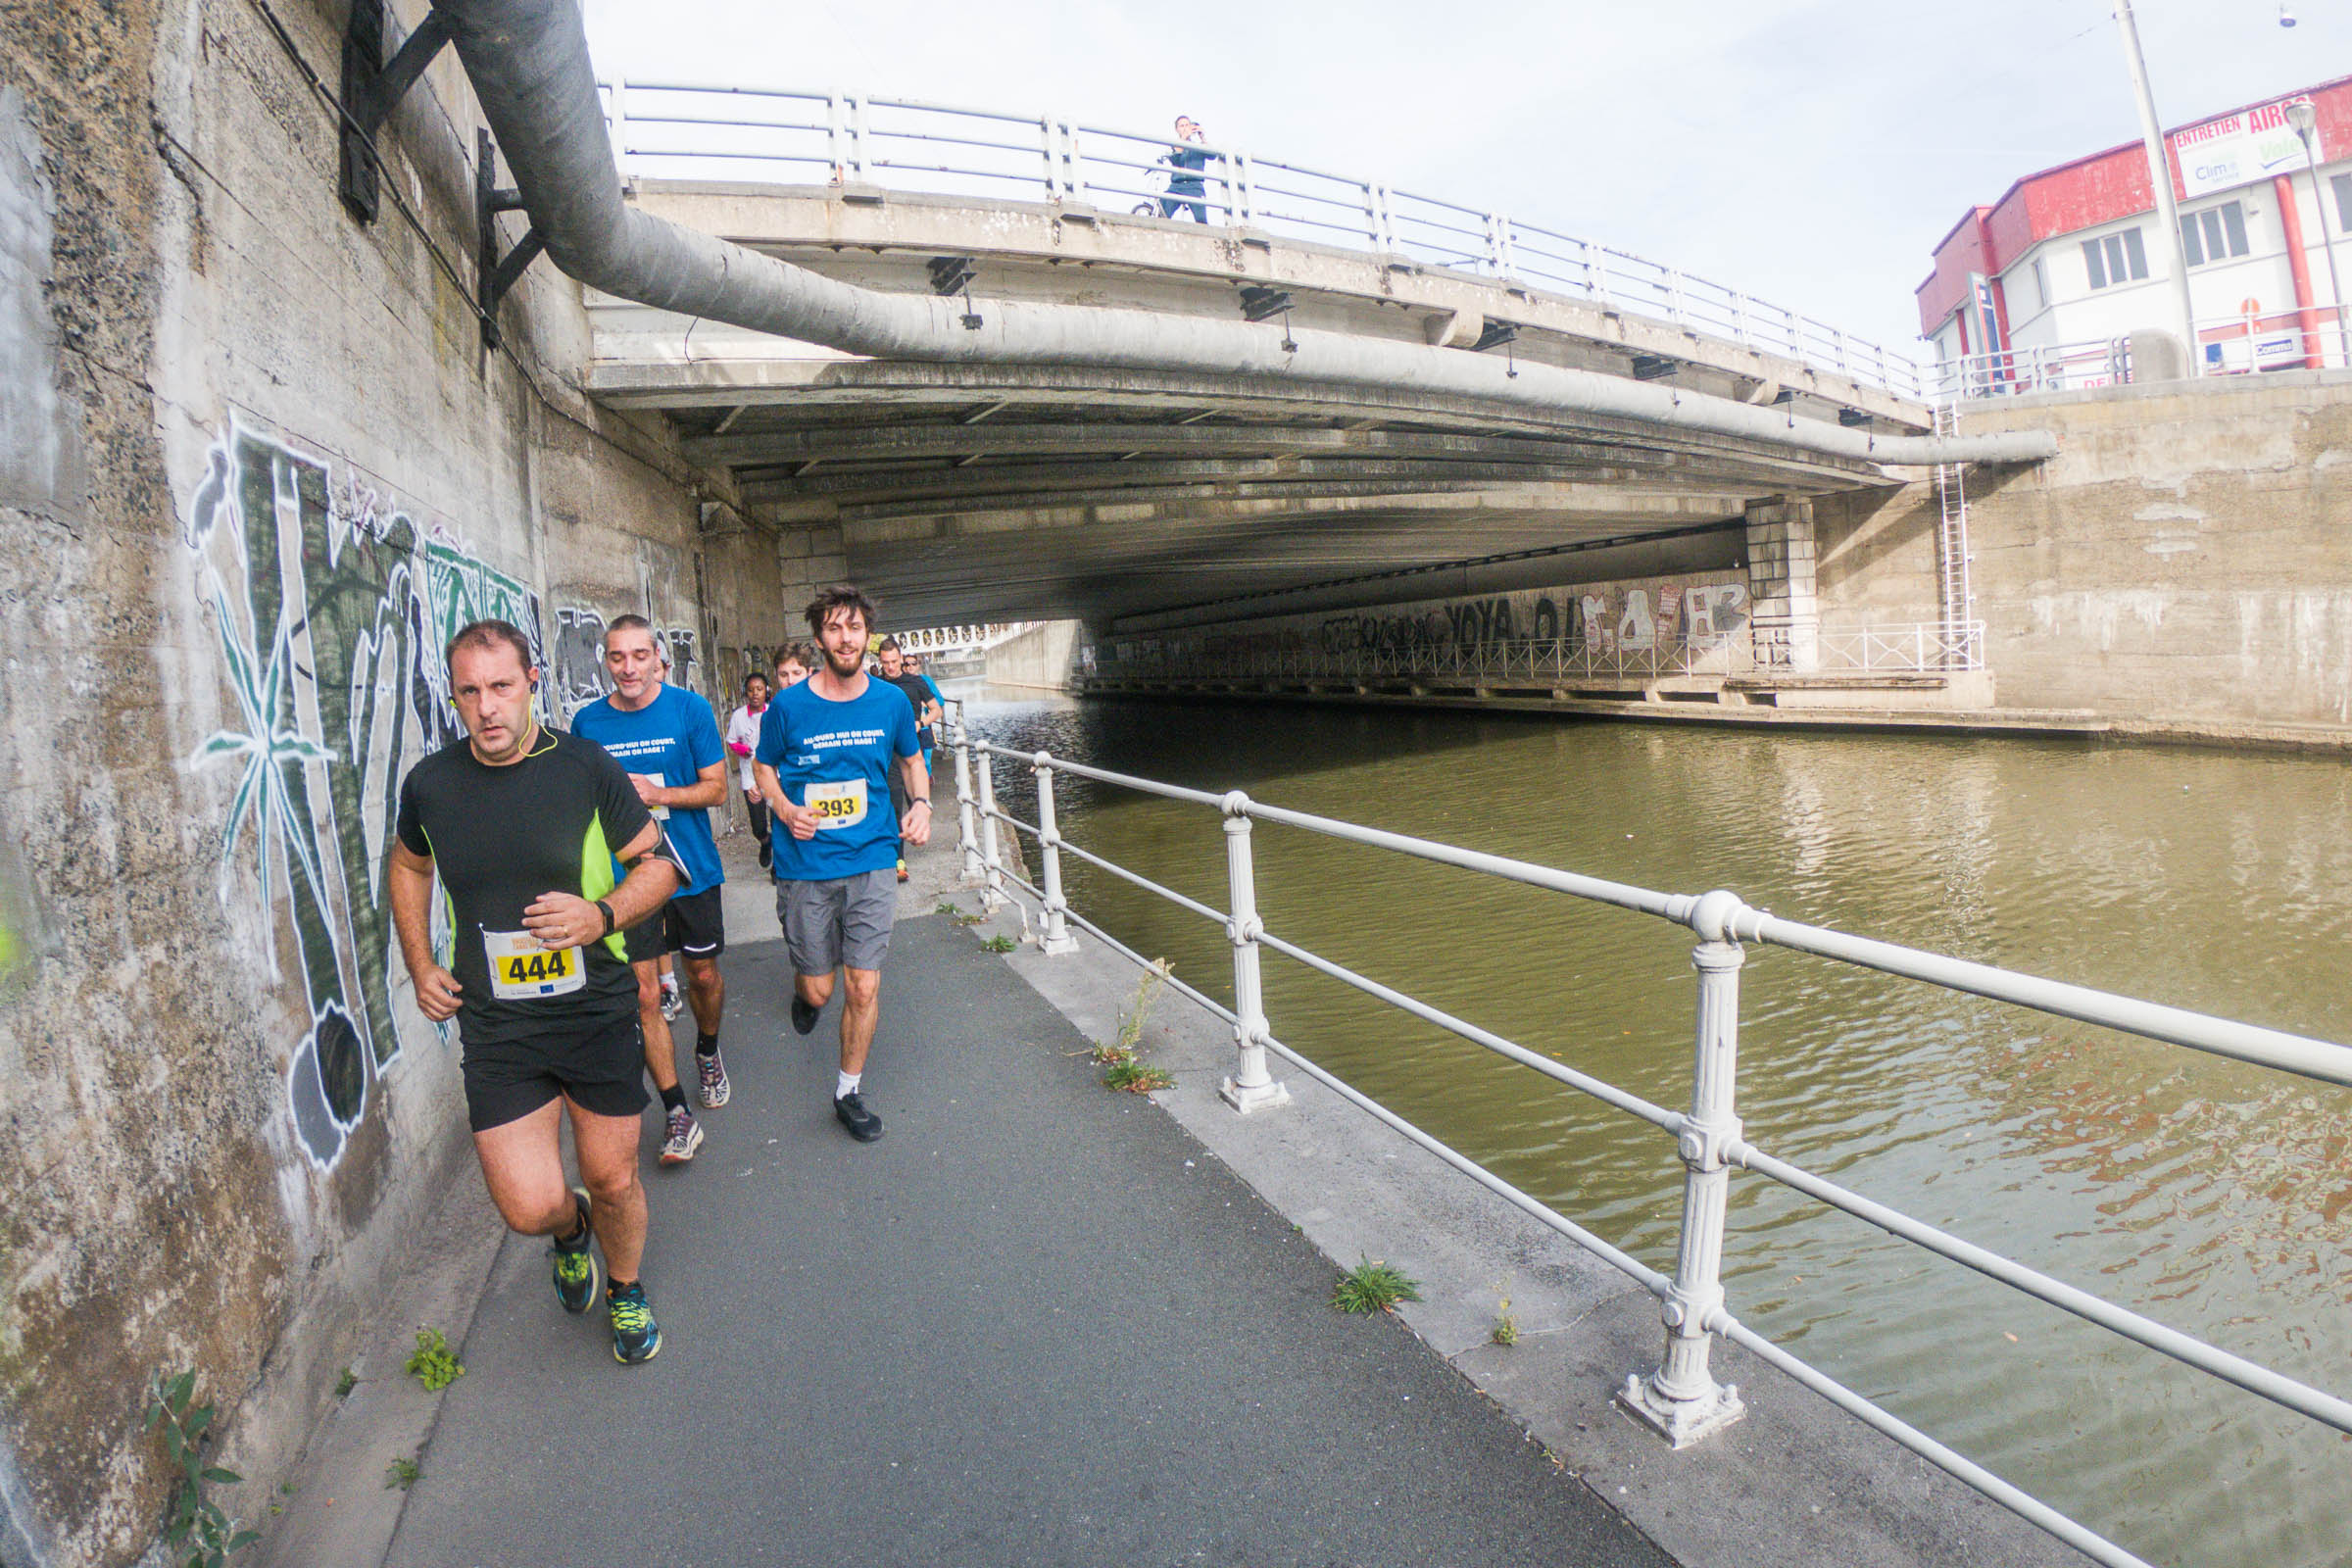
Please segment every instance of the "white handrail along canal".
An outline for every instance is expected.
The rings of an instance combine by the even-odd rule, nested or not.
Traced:
[[[1667,1338],[1659,1366],[1628,1377],[1618,1400],[1678,1447],[1702,1440],[1743,1413],[1737,1389],[1713,1378],[1709,1350],[1716,1336],[1738,1344],[1859,1419],[2096,1561],[2117,1568],[2148,1568],[2143,1559],[2013,1486],[1747,1327],[1728,1306],[1721,1280],[1730,1171],[1744,1168],[2042,1301],[2339,1432],[2352,1434],[2352,1403],[1860,1195],[1746,1141],[1736,1109],[1740,970],[1745,943],[1763,943],[2340,1086],[2352,1086],[2352,1048],[1777,917],[1721,889],[1699,895],[1666,893],[1263,804],[1237,790],[1217,795],[972,740],[960,702],[949,703],[965,881],[982,887],[985,906],[1002,907],[1016,887],[1038,905],[1044,952],[1075,951],[1075,925],[1140,965],[1151,961],[1066,904],[1058,858],[1069,854],[1223,928],[1234,955],[1233,1007],[1171,976],[1167,983],[1234,1027],[1237,1062],[1220,1093],[1241,1112],[1280,1104],[1289,1096],[1267,1067],[1270,1054],[1324,1085],[1538,1220],[1605,1260],[1658,1296]],[[1298,829],[1684,924],[1696,935],[1697,997],[1692,1089],[1688,1112],[1663,1107],[1346,967],[1268,930],[1256,909],[1250,845],[1255,823]],[[1327,1072],[1273,1035],[1258,981],[1259,953],[1269,950],[1658,1128],[1673,1139],[1687,1174],[1677,1262],[1672,1275],[1657,1272]],[[1216,811],[1227,845],[1229,907],[1213,908],[1062,839],[1053,805],[1057,773]],[[1030,769],[1037,781],[1039,820],[1033,824],[1000,808],[992,775],[997,759]],[[998,826],[1031,837],[1041,849],[1038,885],[1004,863]]]

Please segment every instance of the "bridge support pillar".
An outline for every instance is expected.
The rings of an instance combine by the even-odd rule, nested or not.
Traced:
[[[1818,668],[1819,612],[1815,578],[1816,549],[1813,512],[1809,501],[1785,498],[1750,505],[1746,512],[1746,555],[1750,608],[1750,629],[1755,662],[1760,669],[1804,672]]]

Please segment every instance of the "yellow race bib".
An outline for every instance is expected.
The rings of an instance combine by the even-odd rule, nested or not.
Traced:
[[[584,985],[584,962],[580,948],[546,948],[530,933],[482,931],[495,998],[502,1000],[533,1000],[568,994]]]
[[[867,791],[865,779],[859,778],[844,781],[808,784],[803,805],[817,813],[819,830],[844,828],[863,822],[867,809]]]

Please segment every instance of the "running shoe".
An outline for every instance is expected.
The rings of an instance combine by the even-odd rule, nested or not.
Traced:
[[[909,879],[909,873],[905,859],[900,859],[897,864],[896,874],[898,883],[906,883]]]
[[[637,1364],[652,1359],[661,1349],[662,1335],[640,1282],[632,1282],[607,1296],[612,1333],[614,1358],[623,1364]]]
[[[849,1095],[838,1097],[833,1102],[837,1117],[856,1140],[865,1144],[879,1139],[883,1132],[881,1118],[864,1106],[860,1093],[854,1091]]]
[[[691,1161],[704,1140],[704,1132],[690,1110],[681,1105],[668,1111],[666,1125],[667,1136],[660,1154],[660,1162],[666,1166]]]
[[[701,1102],[706,1108],[717,1108],[725,1105],[730,1099],[731,1089],[720,1053],[715,1050],[708,1054],[696,1054]]]
[[[599,1267],[593,1248],[593,1236],[590,1226],[590,1200],[585,1189],[571,1189],[579,1219],[579,1230],[574,1240],[552,1239],[554,1288],[564,1310],[575,1314],[585,1312],[595,1298],[600,1283]]]
[[[820,1013],[820,1008],[806,1002],[796,991],[791,998],[791,1017],[793,1026],[798,1033],[807,1035],[814,1028]]]
[[[684,1004],[680,989],[674,979],[666,978],[661,983],[661,1009],[664,1019],[674,1021],[682,1011]]]
[[[763,869],[772,868],[772,849],[769,841],[763,840],[759,845],[757,858],[759,865]]]

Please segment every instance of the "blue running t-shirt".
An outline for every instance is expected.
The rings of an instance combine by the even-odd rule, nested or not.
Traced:
[[[628,773],[646,775],[670,788],[696,784],[702,768],[724,760],[724,746],[710,703],[698,694],[664,683],[652,702],[635,711],[616,709],[609,697],[584,706],[571,716],[571,733],[597,744],[613,757]],[[683,897],[702,893],[722,883],[723,874],[706,808],[653,808],[686,878],[674,896]]]
[[[813,679],[787,688],[771,701],[763,716],[756,760],[775,769],[786,800],[820,812],[820,825],[813,839],[800,841],[780,821],[771,835],[773,873],[777,880],[827,881],[894,867],[899,857],[899,827],[892,810],[888,772],[897,760],[918,752],[913,710],[900,689],[868,676],[860,696],[843,702],[816,694]]]

